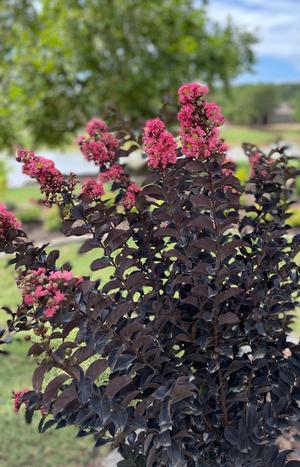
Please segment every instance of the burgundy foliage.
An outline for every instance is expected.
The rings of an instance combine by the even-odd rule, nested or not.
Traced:
[[[296,464],[288,459],[289,452],[279,452],[275,442],[278,436],[299,421],[300,377],[300,348],[287,339],[299,292],[299,271],[293,259],[299,250],[300,236],[287,236],[287,221],[295,171],[288,164],[285,148],[279,148],[267,156],[248,144],[244,148],[252,163],[252,174],[246,190],[249,203],[245,209],[240,209],[241,186],[224,154],[225,147],[215,128],[222,122],[219,108],[204,101],[207,89],[194,83],[180,89],[182,147],[157,119],[146,125],[145,144],[151,151],[149,163],[154,169],[139,189],[115,162],[124,151],[116,148],[117,135],[112,137],[104,122],[94,120],[86,127],[90,137],[80,140],[84,156],[101,166],[99,184],[86,184],[77,196],[72,183],[60,181],[59,203],[63,205],[63,231],[66,236],[84,236],[80,250],[83,254],[93,249],[99,250],[99,257],[90,265],[93,271],[110,268],[110,278],[107,283],[74,277],[68,264],[59,269],[56,264],[60,252],[35,247],[26,237],[19,224],[8,216],[5,232],[0,226],[0,250],[13,255],[23,300],[16,312],[9,310],[8,331],[2,333],[2,343],[14,331],[33,330],[36,338],[28,354],[38,357],[31,388],[17,395],[16,409],[24,402],[26,420],[30,422],[35,410],[42,411],[39,428],[42,433],[49,428],[76,425],[79,430],[78,436],[93,434],[97,447],[110,442],[119,449],[124,459],[119,466],[175,467],[234,466],[277,467]],[[102,181],[113,180],[114,202],[112,206],[102,200]],[[52,203],[57,198],[47,180],[46,194]],[[54,368],[60,373],[45,384],[45,376]]]

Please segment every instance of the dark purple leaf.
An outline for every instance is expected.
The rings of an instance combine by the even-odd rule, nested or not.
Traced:
[[[131,383],[131,379],[130,377],[126,375],[121,375],[123,376],[116,376],[111,379],[107,387],[106,391],[108,396],[111,398],[115,397],[116,394]]]

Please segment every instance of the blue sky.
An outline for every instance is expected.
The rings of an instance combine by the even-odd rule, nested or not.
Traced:
[[[259,43],[255,46],[255,50],[257,58],[257,63],[254,68],[255,74],[244,74],[237,79],[238,83],[265,81],[266,82],[295,82],[300,81],[300,0],[210,0],[209,9],[210,17],[222,24],[226,21],[228,17],[232,17],[234,23],[245,29],[256,33],[259,39]]]

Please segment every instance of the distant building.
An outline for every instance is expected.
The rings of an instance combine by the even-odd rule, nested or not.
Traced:
[[[294,116],[295,112],[293,107],[289,104],[285,102],[283,102],[279,104],[269,116],[268,121],[268,123],[293,123],[295,120]]]

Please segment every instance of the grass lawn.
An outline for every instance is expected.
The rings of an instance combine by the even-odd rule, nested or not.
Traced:
[[[42,465],[46,467],[66,466],[71,467],[86,467],[94,456],[93,441],[90,437],[75,439],[76,431],[73,427],[61,430],[51,430],[41,435],[37,430],[39,415],[35,414],[32,425],[26,425],[22,410],[17,414],[12,411],[11,391],[31,386],[31,377],[33,370],[33,363],[25,356],[29,344],[20,339],[16,340],[8,348],[10,356],[0,355],[1,362],[0,373],[0,408],[1,412],[0,423],[1,439],[0,462],[1,467],[38,467]]]
[[[39,184],[35,182],[26,185],[22,187],[14,188],[9,188],[4,196],[4,202],[6,203],[13,204],[18,206],[32,204],[32,201],[38,201],[44,199],[44,195],[41,193]],[[76,190],[80,191],[80,187],[79,189],[77,185]]]
[[[39,200],[42,196],[40,192],[39,185],[36,183],[32,183],[19,188],[10,188],[7,192],[4,197],[4,202],[7,203],[19,205],[23,203],[27,203],[31,200]]]
[[[286,142],[296,143],[299,144],[300,142],[300,130],[295,128],[277,129],[261,129],[239,126],[232,125],[228,126],[224,126],[221,130],[221,134],[225,139],[227,143],[231,146],[240,146],[244,142],[248,142],[259,145],[268,145],[273,143],[279,138],[283,139]]]
[[[93,439],[89,437],[75,439],[77,431],[73,428],[65,428],[61,430],[50,430],[42,435],[38,433],[37,428],[39,417],[36,413],[32,425],[27,425],[22,413],[18,415],[12,411],[11,391],[31,387],[31,377],[35,363],[25,356],[30,343],[24,341],[24,337],[17,337],[10,345],[4,348],[9,351],[9,355],[0,354],[0,430],[1,434],[0,467],[38,467],[42,465],[46,467],[58,467],[62,466],[75,467],[87,467],[93,459],[99,452],[93,449]],[[0,304],[14,307],[20,302],[19,293],[15,285],[13,267],[6,267],[7,259],[0,257]],[[100,253],[98,249],[79,257],[77,253],[78,244],[72,244],[61,247],[61,253],[60,262],[70,261],[73,265],[75,274],[88,274],[90,262]],[[3,325],[5,318],[3,313],[1,320]]]
[[[22,223],[30,222],[34,222],[41,221],[43,217],[42,210],[40,205],[38,205],[38,201],[44,196],[41,195],[39,187],[37,183],[33,183],[19,188],[10,188],[5,192],[3,200],[8,207],[8,208],[13,210],[16,216],[20,219]]]

